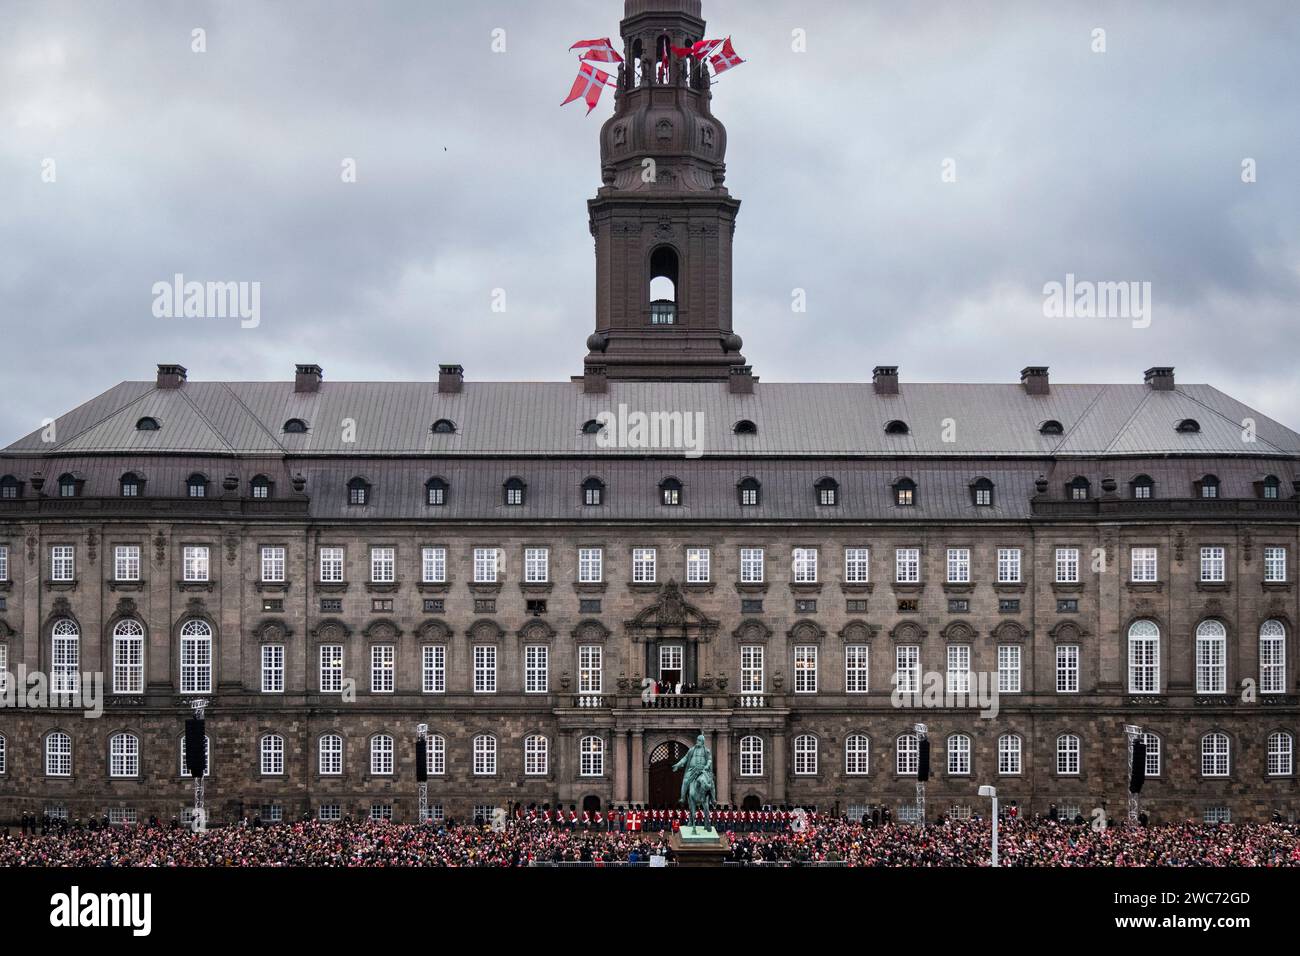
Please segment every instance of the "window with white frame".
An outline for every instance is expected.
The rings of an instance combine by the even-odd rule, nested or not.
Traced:
[[[341,806],[336,803],[332,804],[321,804],[318,808],[318,815],[317,819],[321,822],[339,822],[342,818]]]
[[[51,579],[56,582],[72,582],[75,578],[75,547],[70,545],[56,545],[51,547]]]
[[[794,647],[795,690],[796,694],[811,694],[817,692],[817,645],[799,645]]]
[[[284,689],[284,644],[264,644],[262,648],[261,661],[261,685],[263,693],[282,693]]]
[[[9,549],[7,545],[0,545],[0,582],[5,582],[9,581]]]
[[[52,629],[52,651],[51,692],[55,694],[76,694],[79,690],[80,682],[79,661],[80,639],[79,628],[75,622],[65,618],[56,622]]]
[[[72,741],[69,735],[60,731],[53,731],[45,737],[45,772],[46,776],[65,777],[72,776]]]
[[[525,774],[531,776],[543,776],[547,774],[549,769],[549,742],[545,736],[538,734],[532,734],[525,737],[524,746],[524,754]]]
[[[446,738],[439,734],[429,734],[426,738],[426,754],[427,770],[429,775],[446,775]]]
[[[1283,547],[1275,547],[1264,547],[1264,581],[1271,583],[1280,583],[1287,581],[1287,549]]]
[[[599,777],[604,775],[604,762],[605,744],[602,737],[590,735],[582,738],[580,742],[580,775],[584,777]]]
[[[284,738],[277,734],[269,734],[262,737],[260,743],[260,771],[262,775],[282,775],[284,771]]]
[[[755,777],[762,776],[764,769],[764,747],[762,738],[756,735],[743,736],[740,742],[740,775],[744,777]]]
[[[869,645],[845,645],[845,663],[846,693],[867,693],[869,689]]]
[[[740,553],[740,582],[748,584],[764,583],[764,548],[741,548]]]
[[[654,583],[656,579],[656,570],[657,554],[655,548],[634,548],[632,554],[632,577],[633,583]]]
[[[1147,732],[1143,734],[1142,738],[1146,748],[1145,771],[1147,777],[1159,777],[1161,773],[1161,739],[1157,734]]]
[[[191,619],[183,624],[180,633],[180,681],[182,694],[209,694],[212,688],[212,629],[205,620]]]
[[[1136,694],[1159,694],[1161,689],[1160,668],[1160,635],[1158,626],[1154,622],[1147,620],[1134,621],[1129,628],[1128,636],[1129,640],[1128,656],[1129,660],[1129,692]]]
[[[795,548],[792,555],[793,569],[793,579],[795,583],[817,583],[818,548]]]
[[[113,691],[117,694],[141,694],[143,690],[143,648],[144,628],[138,620],[127,618],[116,623],[113,629]]]
[[[997,646],[998,686],[999,693],[1021,693],[1021,672],[1022,650],[1021,646],[1017,644],[1005,644]]]
[[[1018,775],[1022,773],[1022,738],[1016,734],[1003,734],[998,739],[998,774],[1003,775]]]
[[[1224,582],[1226,578],[1225,548],[1214,546],[1200,548],[1201,557],[1200,564],[1201,571],[1200,578],[1201,582]]]
[[[861,734],[849,734],[845,740],[845,772],[849,775],[866,775],[869,771],[869,738]]]
[[[796,737],[794,743],[794,771],[796,775],[813,775],[817,774],[818,764],[817,739],[812,735],[804,734]]]
[[[378,734],[371,739],[370,756],[370,774],[381,776],[391,776],[394,771],[394,740],[392,736],[384,734]]]
[[[336,644],[324,644],[319,647],[319,688],[322,693],[338,693],[342,691],[344,663],[343,652],[343,646]]]
[[[446,646],[441,644],[423,645],[422,652],[422,692],[427,693],[444,693],[446,689]]]
[[[110,738],[109,769],[109,775],[114,778],[135,777],[139,775],[139,738],[129,733],[117,733]]]
[[[319,738],[319,774],[323,776],[332,776],[341,775],[343,770],[343,740],[341,736],[336,734],[325,734]]]
[[[474,583],[496,584],[498,580],[499,551],[496,547],[490,548],[475,548],[473,553]]]
[[[1284,625],[1280,621],[1269,619],[1260,626],[1259,644],[1260,664],[1260,692],[1272,694],[1284,693],[1286,688],[1286,634]]]
[[[372,803],[369,812],[369,821],[376,823],[392,822],[392,803]]]
[[[970,583],[970,550],[966,548],[948,548],[947,553],[947,583]]]
[[[180,777],[192,777],[186,754],[184,734],[180,739]],[[204,748],[205,758],[204,762],[205,770],[205,776],[212,776],[211,744],[210,737],[205,735],[204,740]]]
[[[344,579],[344,547],[321,547],[319,551],[319,578],[321,583],[342,583]]]
[[[916,645],[901,645],[896,647],[896,664],[894,680],[896,690],[900,693],[914,694],[920,691],[920,647]]]
[[[601,583],[603,579],[603,549],[598,547],[592,548],[580,548],[578,565],[579,583]]]
[[[670,684],[680,683],[683,679],[683,647],[679,644],[659,645],[659,663],[660,679]]]
[[[869,582],[869,549],[864,547],[847,547],[844,551],[844,582],[852,584],[863,584]]]
[[[1055,579],[1057,583],[1079,583],[1079,548],[1056,548],[1055,553]]]
[[[1213,732],[1203,736],[1201,749],[1202,755],[1202,775],[1220,777],[1229,775],[1230,761],[1230,747],[1228,735],[1220,732]]]
[[[946,693],[970,693],[970,646],[953,644],[947,647]]]
[[[578,689],[580,694],[603,694],[603,648],[598,645],[581,645],[578,649]]]
[[[1080,738],[1073,734],[1063,734],[1058,736],[1056,747],[1056,771],[1058,775],[1078,775],[1080,771]]]
[[[395,684],[395,646],[390,644],[377,644],[371,646],[371,693],[393,693]]]
[[[394,547],[372,547],[370,551],[371,561],[371,583],[392,583],[396,582],[395,571],[396,564]]]
[[[541,547],[530,547],[525,549],[524,558],[525,583],[546,583],[550,581],[549,570],[549,548]]]
[[[1197,694],[1226,694],[1226,629],[1220,621],[1208,620],[1199,623],[1196,634],[1196,684]]]
[[[545,645],[529,645],[524,648],[525,654],[525,693],[544,693],[548,692],[549,647]]]
[[[206,546],[185,546],[183,550],[183,577],[186,582],[206,582],[210,580],[210,549]]]
[[[422,583],[431,584],[437,584],[446,583],[446,571],[447,549],[441,546],[422,547],[421,555],[422,559]]]
[[[473,743],[473,773],[478,776],[495,775],[497,771],[497,743],[496,738],[490,735],[484,734],[475,736]]]
[[[913,734],[903,734],[896,739],[896,773],[901,776],[914,776],[918,773],[919,761],[919,738]]]
[[[473,649],[474,673],[474,693],[495,693],[497,689],[497,649],[495,645],[476,645]]]
[[[261,565],[261,581],[271,583],[281,583],[285,581],[286,548],[281,546],[265,546],[260,549]]]
[[[709,548],[688,548],[686,554],[686,577],[687,583],[708,583],[710,579],[711,554]]]
[[[1021,583],[1021,548],[999,548],[997,552],[997,577],[998,583]]]
[[[1158,578],[1157,548],[1152,547],[1133,547],[1131,551],[1131,580],[1136,583],[1143,583],[1156,582]]]
[[[948,737],[946,742],[947,764],[947,771],[949,775],[969,775],[971,771],[971,738],[964,734],[953,734]]]
[[[114,580],[120,582],[139,581],[141,573],[140,545],[119,545],[114,547]],[[4,568],[0,568],[0,580],[5,580]]]
[[[1291,776],[1294,772],[1294,742],[1291,734],[1284,732],[1272,732],[1267,739],[1267,750],[1266,765],[1268,776]]]
[[[901,548],[895,550],[896,578],[896,583],[920,583],[920,548]]]
[[[740,678],[740,693],[745,694],[764,694],[764,662],[765,648],[761,645],[741,645],[740,652],[741,673]]]
[[[1057,644],[1056,649],[1056,687],[1057,693],[1079,693],[1079,646],[1072,644]]]
[[[8,670],[8,645],[0,642],[0,694],[7,694]]]

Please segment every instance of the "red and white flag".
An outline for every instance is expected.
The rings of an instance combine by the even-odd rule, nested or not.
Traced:
[[[612,82],[612,77],[608,74],[596,69],[590,63],[582,62],[568,97],[561,105],[565,105],[578,99],[584,99],[588,106],[588,115],[598,104],[604,87]]]
[[[623,63],[623,57],[614,49],[609,38],[580,41],[571,46],[570,50],[581,49],[580,59],[584,60],[611,63]]]
[[[715,75],[719,74],[744,63],[733,48],[731,39],[729,36],[722,44],[721,50],[710,57],[709,61],[713,67]]]
[[[717,39],[707,39],[696,42],[691,46],[689,55],[701,60],[705,58],[725,41]]]

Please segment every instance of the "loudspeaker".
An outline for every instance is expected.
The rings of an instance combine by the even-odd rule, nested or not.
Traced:
[[[426,741],[417,738],[416,749],[416,781],[421,783],[426,782],[428,778],[427,757],[427,750]]]
[[[1130,794],[1139,794],[1145,782],[1146,770],[1146,746],[1144,740],[1138,738],[1133,742],[1132,768],[1129,789]]]
[[[193,777],[206,776],[207,768],[205,738],[205,721],[197,718],[186,719],[184,743],[187,767]]]
[[[930,743],[928,738],[922,738],[919,743],[919,747],[917,777],[918,782],[926,782],[930,774]]]

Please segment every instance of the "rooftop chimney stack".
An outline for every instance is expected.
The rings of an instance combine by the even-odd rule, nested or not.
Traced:
[[[1021,370],[1021,383],[1027,395],[1046,395],[1050,393],[1049,376],[1049,368],[1044,366],[1028,366]]]
[[[876,366],[873,370],[873,378],[874,390],[877,395],[899,395],[898,366]]]
[[[752,366],[747,365],[731,366],[729,378],[729,390],[731,394],[753,394],[755,379],[752,373]]]
[[[463,390],[464,378],[464,371],[463,366],[454,364],[441,364],[439,368],[438,393],[458,393]]]
[[[1150,367],[1144,374],[1145,383],[1153,390],[1175,390],[1174,367]]]
[[[156,387],[160,389],[178,389],[187,381],[187,368],[177,364],[158,364],[157,369]]]
[[[323,374],[322,369],[319,365],[311,364],[297,364],[295,375],[295,393],[314,393],[319,391]]]

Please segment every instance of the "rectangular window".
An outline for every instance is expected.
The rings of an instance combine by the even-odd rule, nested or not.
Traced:
[[[422,583],[431,584],[440,584],[446,582],[446,563],[447,549],[443,547],[423,547],[422,552]]]
[[[51,577],[54,582],[72,582],[75,578],[75,547],[70,545],[56,545],[51,548]]]
[[[793,553],[793,574],[795,583],[817,583],[818,548],[794,548]]]
[[[898,692],[912,694],[919,692],[920,686],[920,665],[919,661],[920,649],[917,645],[901,645],[896,648],[895,686]]]
[[[741,583],[757,584],[764,582],[764,548],[742,548],[740,552],[740,577]]]
[[[965,548],[948,548],[947,553],[947,583],[970,583],[970,550]]]
[[[1056,583],[1079,583],[1079,548],[1057,548],[1055,552]]]
[[[395,649],[393,645],[373,645],[371,649],[371,693],[392,693],[394,689],[395,659]]]
[[[740,689],[742,694],[764,694],[764,647],[760,645],[744,645],[740,647],[741,657],[741,674]]]
[[[0,643],[0,694],[7,693],[8,669],[8,645]]]
[[[261,685],[263,693],[282,693],[284,689],[284,646],[280,644],[267,644],[262,646],[262,656],[261,668],[262,680]]]
[[[133,633],[117,634],[113,637],[113,693],[124,694],[140,694],[143,690],[143,635]],[[130,630],[134,631],[139,629],[139,625],[130,621]],[[4,664],[4,654],[0,651],[0,669]],[[117,629],[122,629],[124,625],[119,625]],[[5,679],[0,676],[0,684]]]
[[[1079,645],[1056,645],[1056,689],[1058,693],[1077,693],[1079,689]]]
[[[1021,583],[1021,548],[1000,548],[997,552],[997,577],[998,583]]]
[[[422,648],[422,692],[427,693],[444,693],[446,689],[446,650],[445,645],[427,645]]]
[[[801,645],[794,647],[795,693],[810,694],[817,692],[817,647],[813,645]]]
[[[1205,582],[1222,582],[1226,581],[1225,562],[1225,549],[1221,547],[1202,547],[1200,552],[1201,556],[1201,572],[1200,581]]]
[[[209,560],[209,548],[205,546],[190,546],[183,549],[183,579],[188,582],[205,582],[209,580],[210,565]]]
[[[340,693],[343,688],[343,646],[332,644],[321,645],[319,652],[319,685],[321,693]]]
[[[395,583],[395,547],[373,547],[371,551],[371,583]]]
[[[1276,622],[1270,621],[1265,623],[1265,629],[1276,629],[1279,633],[1261,633],[1260,642],[1260,689],[1262,693],[1285,693],[1285,636]]]
[[[1018,645],[999,645],[998,650],[998,685],[999,693],[1021,693],[1021,656],[1022,648]]]
[[[578,690],[580,694],[603,694],[603,649],[598,645],[583,645],[578,648],[579,674]]]
[[[686,555],[686,577],[687,583],[708,583],[710,579],[711,554],[708,548],[688,548]]]
[[[544,547],[531,547],[524,550],[524,561],[525,583],[549,583],[549,549]]]
[[[114,580],[119,582],[134,581],[139,581],[141,569],[140,558],[140,547],[136,545],[119,545],[114,548]],[[7,580],[4,566],[5,561],[0,558],[0,580]],[[0,553],[5,550],[0,547]]]
[[[869,549],[860,547],[845,548],[844,557],[844,579],[845,583],[861,584],[869,582]]]
[[[869,647],[865,645],[845,645],[845,661],[846,693],[867,693],[869,689]]]
[[[525,693],[546,693],[548,689],[548,676],[549,648],[544,645],[531,645],[525,647]]]
[[[1196,639],[1197,679],[1197,693],[1206,694],[1223,694],[1226,690],[1226,636],[1218,635],[1198,635]]]
[[[344,549],[340,547],[322,547],[319,551],[319,578],[322,583],[342,583],[344,579]]]
[[[946,687],[947,693],[970,693],[970,645],[949,645],[947,649],[947,666]]]
[[[476,645],[473,650],[474,670],[474,693],[495,693],[497,688],[497,649],[495,645]]]
[[[999,599],[999,613],[1018,613],[1021,609],[1021,604],[1020,599]]]
[[[896,550],[896,583],[920,583],[920,548],[901,548]]]
[[[1007,734],[999,738],[998,745],[999,764],[998,771],[1000,775],[1019,775],[1022,771],[1021,737],[1011,734]]]
[[[498,580],[498,562],[499,552],[497,548],[474,548],[474,583],[496,584]]]
[[[279,546],[261,547],[261,578],[262,582],[281,583],[285,581],[286,548]]]
[[[1153,547],[1136,547],[1131,549],[1131,581],[1138,583],[1158,581],[1157,549]]]
[[[1264,547],[1264,581],[1274,583],[1287,581],[1286,573],[1287,553],[1286,547]],[[0,573],[0,580],[5,576]]]
[[[603,579],[603,548],[579,548],[579,583],[601,583]]]
[[[633,583],[654,583],[656,579],[656,566],[657,554],[655,548],[635,548],[633,552]]]
[[[4,582],[9,581],[9,548],[5,545],[0,545],[0,582]]]

